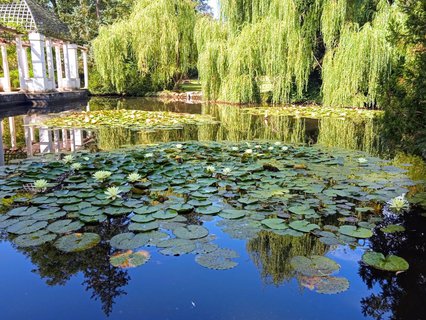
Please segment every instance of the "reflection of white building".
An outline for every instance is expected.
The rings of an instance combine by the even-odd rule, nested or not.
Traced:
[[[25,92],[38,93],[56,91],[64,91],[80,89],[79,66],[79,56],[80,50],[84,72],[84,88],[88,87],[87,49],[69,42],[70,34],[67,26],[63,23],[52,13],[43,8],[32,0],[17,0],[4,4],[0,4],[0,43],[2,59],[3,75],[0,79],[0,84],[5,92],[11,92],[10,73],[8,62],[6,46],[16,46],[19,76],[20,89]],[[28,41],[22,40],[28,34]],[[14,34],[14,39],[10,39],[10,34]],[[26,33],[21,33],[22,28]]]

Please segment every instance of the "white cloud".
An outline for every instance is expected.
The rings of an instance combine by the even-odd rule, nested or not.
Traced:
[[[214,17],[217,18],[219,17],[219,0],[209,0],[209,4],[212,8],[213,9]]]

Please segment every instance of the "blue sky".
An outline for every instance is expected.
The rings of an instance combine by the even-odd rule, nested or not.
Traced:
[[[212,8],[213,8],[214,16],[217,18],[219,15],[219,3],[218,5],[219,0],[209,0],[209,3]]]

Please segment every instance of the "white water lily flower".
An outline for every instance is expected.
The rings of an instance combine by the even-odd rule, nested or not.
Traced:
[[[183,147],[183,145],[181,144],[176,144],[175,148],[176,147],[178,149],[182,149]]]
[[[269,151],[271,151],[275,148],[271,146],[271,147],[268,148]]]
[[[260,149],[262,147],[260,145],[256,145],[255,147],[256,149]]]
[[[98,171],[93,174],[93,178],[98,181],[102,182],[110,177],[112,173],[109,171]]]
[[[88,157],[83,157],[83,160],[87,161],[91,159]]]
[[[402,196],[398,196],[394,198],[387,202],[387,204],[390,206],[388,207],[394,211],[399,212],[409,210],[409,203],[407,199],[405,198],[405,194],[400,195]]]
[[[245,152],[245,154],[252,154],[253,152],[253,150],[251,149],[246,149]]]
[[[76,171],[81,169],[82,168],[82,164],[77,162],[78,163],[75,163],[71,164],[71,169]]]
[[[134,182],[141,180],[141,175],[135,172],[136,173],[132,173],[127,176],[127,179],[128,181],[133,183]]]
[[[41,180],[36,180],[34,183],[34,187],[39,190],[43,190],[47,188],[48,186],[48,181],[43,179],[39,179]]]
[[[68,155],[63,158],[63,162],[66,164],[72,163],[74,160],[74,156],[72,155]]]
[[[284,145],[281,149],[283,150],[281,151],[288,151],[289,149],[289,147],[285,146]]]
[[[111,187],[106,190],[108,191],[105,191],[105,195],[107,196],[107,199],[111,199],[114,200],[121,197],[120,193],[123,191],[118,187]]]
[[[233,151],[237,151],[240,149],[237,147],[232,147],[231,150]]]
[[[232,171],[232,169],[228,167],[226,168],[224,168],[222,172],[223,172],[224,175],[229,175]]]
[[[274,144],[277,146],[281,145],[281,142],[279,141],[275,142]]]
[[[150,158],[154,156],[154,154],[152,153],[147,153],[147,155],[146,153],[144,157],[146,158]]]
[[[365,158],[359,158],[357,159],[358,163],[363,164],[367,163],[369,161]]]
[[[205,170],[206,170],[207,173],[214,173],[215,171],[215,167],[213,166],[207,166]]]

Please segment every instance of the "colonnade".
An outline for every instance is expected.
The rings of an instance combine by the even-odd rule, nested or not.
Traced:
[[[21,35],[17,35],[15,41],[17,56],[20,87],[21,91],[33,93],[41,93],[55,91],[66,91],[77,90],[81,88],[79,73],[79,50],[81,54],[84,76],[84,81],[83,88],[88,89],[88,65],[87,48],[83,47],[64,41],[57,40],[45,37],[43,34],[33,32],[29,34],[29,43],[23,43]],[[3,72],[3,76],[0,80],[0,84],[4,92],[12,92],[10,77],[10,72],[6,46],[11,44],[4,42],[0,42]],[[30,49],[30,53],[32,69],[30,73],[30,65],[28,59],[28,46]]]

